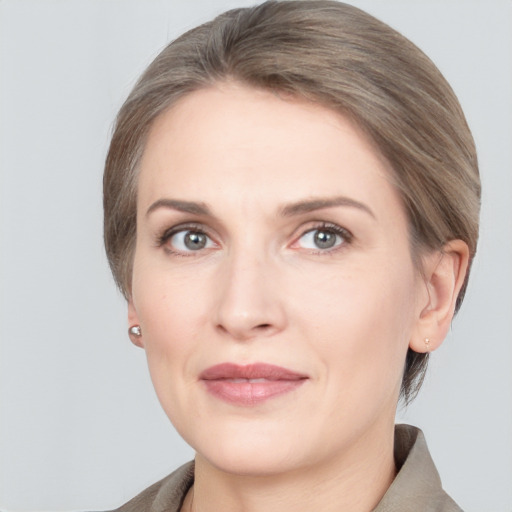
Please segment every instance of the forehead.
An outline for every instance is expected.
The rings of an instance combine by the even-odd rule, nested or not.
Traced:
[[[181,199],[208,202],[239,202],[247,206],[252,202],[267,206],[299,200],[311,196],[347,195],[355,200],[376,203],[390,201],[400,202],[398,195],[389,182],[390,167],[374,146],[354,124],[340,114],[320,105],[292,98],[285,99],[269,92],[234,84],[224,84],[197,91],[186,96],[155,120],[148,137],[141,163],[139,182],[140,203],[149,203],[168,193]]]

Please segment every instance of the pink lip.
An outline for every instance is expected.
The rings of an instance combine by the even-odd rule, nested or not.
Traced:
[[[200,377],[209,392],[218,398],[229,403],[246,406],[255,405],[264,401],[295,390],[307,380],[307,376],[278,366],[260,363],[241,366],[231,363],[223,363],[209,368],[202,372]]]

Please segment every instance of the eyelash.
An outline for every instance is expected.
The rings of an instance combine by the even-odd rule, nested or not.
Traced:
[[[318,248],[318,250],[309,250],[309,254],[327,255],[331,255],[346,248],[346,246],[352,244],[354,237],[352,233],[345,228],[333,223],[327,222],[319,222],[301,233],[292,244],[297,244],[299,240],[307,234],[312,232],[319,231],[329,232],[338,236],[343,240],[340,244],[331,248],[324,249]]]
[[[335,253],[345,248],[353,242],[354,235],[344,227],[328,222],[319,222],[303,231],[296,237],[291,245],[297,244],[299,240],[307,234],[316,231],[323,231],[332,233],[341,238],[342,242],[332,248],[313,250],[307,250],[311,254],[317,254],[326,255]],[[209,235],[208,230],[204,229],[203,225],[192,223],[178,225],[166,230],[157,237],[157,247],[163,247],[166,252],[174,256],[179,256],[183,257],[192,256],[194,252],[186,253],[173,249],[166,244],[173,236],[179,233],[188,231],[204,235],[215,243],[214,239]]]
[[[172,249],[167,243],[173,236],[181,232],[192,232],[204,235],[213,241],[213,239],[204,228],[201,224],[189,223],[191,224],[182,224],[171,228],[164,231],[157,239],[157,246],[163,248],[169,254],[174,256],[185,257],[193,255],[194,250],[189,253],[185,253],[177,250]]]

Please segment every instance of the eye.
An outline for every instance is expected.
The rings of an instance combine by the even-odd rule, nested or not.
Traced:
[[[169,234],[165,238],[164,242],[169,246],[171,251],[185,253],[195,252],[214,247],[214,243],[208,235],[201,231],[189,229],[182,229]]]
[[[296,243],[301,248],[313,250],[322,250],[324,251],[333,249],[349,241],[350,241],[350,234],[344,229],[338,226],[322,226],[308,231],[301,236]]]

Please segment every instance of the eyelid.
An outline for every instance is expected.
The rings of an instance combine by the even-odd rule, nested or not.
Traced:
[[[166,246],[167,242],[175,235],[181,232],[191,231],[203,234],[206,236],[217,246],[219,245],[214,236],[212,236],[211,231],[201,223],[193,222],[184,222],[166,229],[160,234],[156,236],[156,243],[157,247],[163,247],[168,252],[174,255],[185,256],[189,256],[194,255],[195,252],[199,253],[203,250],[184,252]],[[205,248],[206,251],[212,248]]]
[[[203,233],[208,234],[205,230],[203,225],[193,222],[184,222],[165,229],[160,232],[156,237],[159,245],[161,245],[167,241],[171,237],[175,234],[182,231],[190,231],[205,232]]]
[[[342,249],[353,242],[354,236],[349,230],[335,223],[324,221],[314,221],[306,227],[302,227],[297,235],[293,237],[293,241],[290,245],[291,248],[301,249],[301,247],[296,247],[300,239],[310,232],[318,230],[332,231],[343,239],[342,243],[331,248],[325,249],[318,248],[317,250],[309,249],[304,249],[304,250],[314,254],[326,254],[335,252]]]
[[[308,233],[317,230],[322,230],[331,231],[342,238],[343,242],[332,248],[314,250],[312,249],[302,249],[304,250],[311,253],[319,253],[323,254],[332,253],[345,247],[353,242],[354,236],[348,229],[335,223],[327,221],[311,221],[300,227],[292,237],[292,242],[287,246],[296,249],[301,249],[297,245],[300,239]],[[218,248],[220,245],[216,236],[214,236],[209,228],[202,223],[193,222],[184,222],[166,229],[160,234],[156,234],[156,247],[163,247],[169,252],[176,255],[188,256],[194,254],[194,252],[201,253],[202,250],[186,252],[175,250],[165,246],[169,239],[178,233],[185,231],[191,231],[201,233],[207,236]]]

